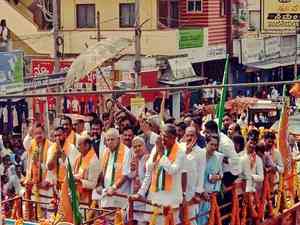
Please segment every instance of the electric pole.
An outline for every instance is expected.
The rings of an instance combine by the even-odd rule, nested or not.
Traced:
[[[58,7],[57,0],[53,0],[53,19],[52,17],[53,32],[54,50],[54,72],[56,73],[60,71],[59,60],[59,54],[58,56],[59,50],[59,46],[57,42],[59,33],[58,18]]]
[[[58,15],[58,0],[54,0],[52,1],[53,5],[53,14],[52,18],[53,32],[54,52],[54,73],[58,73],[60,71],[59,54],[58,56],[59,50],[59,46],[57,41],[59,36],[59,32]],[[57,98],[56,96],[56,114],[61,113],[61,102],[62,98],[58,96]],[[60,85],[57,89],[58,92],[62,91]],[[48,108],[48,101],[46,100],[47,110]],[[47,122],[48,120],[48,111],[47,113]],[[49,123],[48,121],[47,123]]]
[[[140,77],[141,67],[141,35],[140,16],[140,0],[135,0],[135,61],[134,65],[135,77],[135,88],[141,88],[141,81]],[[141,93],[139,93],[136,95],[141,95]]]
[[[297,80],[298,76],[298,49],[299,51],[298,47],[299,43],[298,38],[298,36],[300,33],[299,21],[298,20],[295,31],[296,35],[296,51],[295,56],[294,71],[294,79]]]
[[[97,11],[97,40],[99,43],[101,39],[100,32],[100,13],[101,12]]]

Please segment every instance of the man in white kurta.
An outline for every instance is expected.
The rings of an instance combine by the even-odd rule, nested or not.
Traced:
[[[107,148],[103,151],[103,158],[101,161],[101,181],[103,187],[102,194],[102,198],[100,202],[101,207],[106,208],[122,208],[126,206],[127,200],[123,198],[112,196],[115,192],[125,194],[127,195],[130,194],[130,178],[129,180],[130,170],[131,152],[125,145],[120,142],[120,135],[117,129],[111,128],[106,132],[105,136],[105,140]]]
[[[185,156],[185,149],[180,145],[176,141],[176,127],[172,125],[168,124],[163,128],[161,135],[151,153],[148,161],[147,162],[147,170],[146,175],[141,188],[137,195],[145,197],[150,185],[150,188],[148,198],[152,203],[161,205],[167,207],[172,207],[176,212],[174,216],[176,222],[178,219],[178,211],[175,210],[179,208],[179,206],[182,202],[183,198],[182,187],[182,170],[184,162]],[[164,220],[162,217],[158,217],[157,224],[163,224]],[[168,180],[171,181],[168,185]],[[157,176],[157,179],[154,177]],[[149,208],[152,210],[152,207]]]
[[[245,192],[256,193],[254,192],[259,191],[259,185],[261,188],[264,177],[263,162],[262,160],[255,152],[259,134],[257,130],[251,130],[248,135],[248,140],[246,144],[246,149],[245,153],[241,156],[241,164],[242,172],[240,178],[246,182]]]
[[[186,153],[184,162],[183,167],[183,171],[186,175],[186,187],[183,193],[184,199],[187,204],[194,202],[193,200],[200,196],[204,191],[204,186],[203,188],[204,180],[204,174],[206,166],[206,155],[204,150],[199,147],[196,143],[197,139],[197,133],[195,127],[187,127],[185,133],[185,138],[184,136],[186,148]],[[197,214],[198,209],[198,205],[194,204],[189,207],[189,219],[194,218]],[[190,222],[193,225],[197,224],[196,219]]]

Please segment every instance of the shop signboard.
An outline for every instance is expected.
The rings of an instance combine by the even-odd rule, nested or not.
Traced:
[[[50,87],[58,86],[59,85],[63,85],[66,75],[65,71],[61,73],[59,73],[51,75],[52,76],[43,75],[35,77],[26,78],[25,81],[24,87],[25,91],[34,91],[38,89],[44,89]]]
[[[242,63],[245,64],[253,63],[261,61],[265,60],[264,59],[265,54],[264,45],[264,39],[250,38],[244,38],[246,39],[242,39],[241,43],[242,42],[240,47],[242,48]]]
[[[48,74],[52,74],[54,71],[54,60],[52,59],[32,59],[31,62],[31,71],[33,76],[43,75]],[[81,78],[80,83],[95,83],[96,81],[96,71],[94,71],[87,74],[82,80]],[[68,71],[72,63],[72,61],[70,60],[61,60],[60,63],[60,71]]]
[[[265,56],[264,60],[275,59],[280,57],[280,41],[281,41],[280,37],[271,37],[269,38],[265,38],[264,41],[265,52]]]
[[[24,67],[23,52],[21,51],[14,51],[12,52],[0,52],[0,88],[1,93],[11,93],[22,92],[24,89],[24,82],[23,78],[24,74]]]
[[[191,63],[186,57],[179,57],[181,58],[177,58],[169,59],[168,61],[172,71],[173,76],[176,80],[186,78],[193,77],[196,75]]]
[[[294,33],[295,29],[299,22],[300,18],[300,0],[262,0],[262,7],[261,14],[262,22],[261,24],[263,32],[275,32],[280,33],[290,31]]]
[[[283,57],[294,56],[296,52],[296,39],[294,35],[290,35],[292,36],[282,36],[281,39],[281,46],[280,57]]]
[[[178,31],[178,35],[179,49],[199,48],[200,48],[204,46],[204,29],[200,28],[196,29],[179,29]]]

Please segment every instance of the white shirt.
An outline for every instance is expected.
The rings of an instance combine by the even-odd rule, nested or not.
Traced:
[[[256,161],[254,166],[252,169],[251,167],[249,155],[247,153],[242,155],[241,157],[241,161],[242,169],[241,178],[246,181],[246,188],[245,192],[256,192],[257,190],[257,184],[262,183],[264,179],[263,161],[262,160],[257,154],[256,157]]]
[[[114,157],[113,157],[116,152],[112,153],[114,154],[110,154],[110,156],[108,160],[106,171],[104,179],[104,188],[108,188],[112,186],[110,185],[113,169],[113,163]],[[130,169],[131,153],[128,147],[125,146],[124,160],[123,161],[122,165],[115,165],[118,166],[122,166],[122,171],[123,169],[122,175],[125,176],[129,176],[130,174]],[[131,182],[127,181],[118,189],[118,192],[125,193],[127,194],[130,193],[130,183]]]
[[[181,180],[182,174],[182,170],[185,158],[185,149],[179,145],[179,150],[177,154],[176,160],[172,163],[166,156],[162,156],[159,162],[159,166],[163,167],[164,170],[170,175],[172,175],[172,181],[173,183],[171,192],[164,191],[152,192],[150,191],[148,196],[149,200],[155,204],[159,204],[165,206],[170,206],[174,208],[178,207],[182,201],[182,185]],[[141,188],[138,193],[143,196],[145,196],[151,184],[152,177],[152,173],[154,166],[153,159],[156,153],[156,147],[154,147],[151,152],[150,156],[146,164],[146,175]]]
[[[104,178],[104,189],[102,193],[102,196],[97,200],[101,200],[100,205],[102,207],[108,207],[121,208],[125,207],[127,203],[127,199],[122,198],[114,196],[109,196],[105,195],[105,190],[110,187],[111,187],[111,180],[113,165],[114,164],[109,161],[114,159],[113,154],[110,154],[110,158],[108,160],[108,164],[106,170],[106,172]],[[122,164],[123,168],[123,172],[122,175],[125,176],[130,176],[130,169],[131,153],[129,149],[125,146],[124,160]],[[118,193],[122,193],[129,194],[130,192],[131,184],[130,186],[130,181],[126,181],[117,191]],[[115,165],[118,166],[120,165]]]
[[[187,181],[186,200],[188,201],[192,199],[194,197],[195,193],[203,193],[204,191],[204,174],[206,166],[206,154],[204,150],[202,149],[197,145],[195,145],[189,154],[186,154],[183,166],[183,172],[187,173]]]
[[[240,163],[240,159],[238,154],[236,153],[235,149],[234,144],[230,138],[221,132],[219,134],[220,138],[219,149],[219,153],[220,152],[224,154],[224,157],[228,158],[228,163],[223,163],[223,172],[230,172],[235,176],[240,174],[241,172]]]

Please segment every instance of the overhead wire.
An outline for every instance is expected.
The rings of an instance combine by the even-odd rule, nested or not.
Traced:
[[[131,89],[115,90],[88,91],[62,92],[43,93],[37,94],[24,94],[26,93],[18,94],[12,94],[0,95],[0,99],[6,99],[23,98],[36,97],[59,96],[66,96],[70,95],[74,96],[83,95],[94,95],[115,94],[136,93],[140,93],[144,92],[148,93],[151,92],[155,92],[166,91],[175,92],[187,90],[210,89],[218,89],[226,87],[239,87],[237,88],[245,87],[268,86],[284,85],[284,84],[288,85],[298,83],[300,83],[300,80],[294,80],[292,81],[282,81],[266,82],[244,83],[231,84],[209,85],[187,86],[168,87],[150,88]]]

